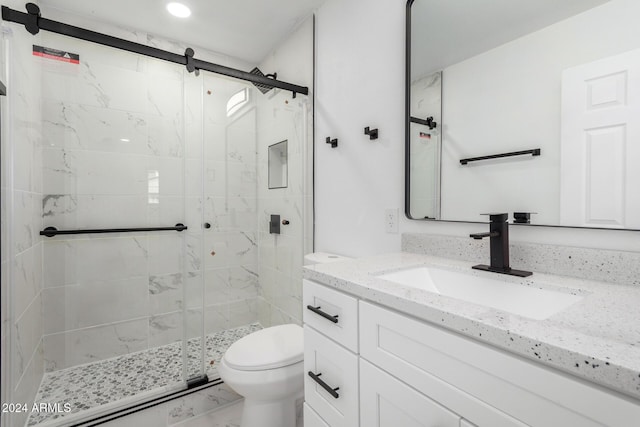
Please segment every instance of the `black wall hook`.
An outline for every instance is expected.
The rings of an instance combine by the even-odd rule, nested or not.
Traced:
[[[374,140],[378,138],[379,134],[379,133],[378,129],[370,129],[370,127],[365,127],[364,129],[364,133],[365,135],[369,135],[370,140]]]
[[[326,137],[326,143],[331,145],[332,148],[336,148],[338,145],[338,140],[339,139],[335,138],[333,140],[329,137]]]

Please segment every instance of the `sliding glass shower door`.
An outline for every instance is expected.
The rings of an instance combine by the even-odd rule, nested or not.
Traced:
[[[186,380],[196,372],[190,365],[202,366],[201,351],[189,348],[185,331],[193,316],[190,304],[198,296],[187,294],[188,285],[193,279],[191,237],[200,232],[200,223],[187,222],[185,84],[184,67],[48,33],[41,36],[46,48],[79,55],[78,63],[33,56],[24,60],[41,68],[42,150],[42,226],[79,234],[64,234],[42,238],[43,283],[42,297],[43,352],[45,376],[35,401],[70,403],[72,413],[117,405],[124,398],[143,400],[170,390],[183,388]],[[30,424],[36,424],[52,414],[32,414]],[[128,231],[140,228],[151,231]]]
[[[201,71],[199,75],[184,76],[187,98],[186,115],[187,130],[186,137],[187,217],[192,226],[187,237],[188,275],[192,281],[186,281],[190,301],[187,331],[192,342],[202,343],[200,357],[194,360],[202,361],[202,366],[190,366],[190,377],[206,374],[209,380],[218,379],[217,364],[227,347],[239,338],[259,328],[255,306],[259,285],[258,279],[256,141],[256,110],[255,87],[249,83]]]
[[[73,233],[43,237],[43,339],[45,374],[36,401],[71,403],[70,420],[141,401],[218,378],[217,365],[226,348],[239,338],[259,328],[261,301],[258,276],[257,145],[257,88],[251,84],[206,72],[188,73],[184,67],[47,33],[43,43],[81,56],[78,64],[31,58],[42,72],[42,162],[43,168],[42,227]],[[30,416],[32,425],[49,420],[45,413]],[[156,227],[182,230],[150,230]]]

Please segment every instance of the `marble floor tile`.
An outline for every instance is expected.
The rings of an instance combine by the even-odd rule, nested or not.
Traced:
[[[241,400],[222,408],[208,412],[202,415],[177,424],[173,424],[172,427],[240,427],[241,418],[243,406],[243,400]]]
[[[182,422],[177,424],[171,424],[171,427],[240,427],[244,402],[244,399],[241,399],[222,408],[218,408],[191,419]],[[298,405],[298,414],[296,422],[296,427],[303,427],[304,423],[302,415],[302,401],[300,401]]]

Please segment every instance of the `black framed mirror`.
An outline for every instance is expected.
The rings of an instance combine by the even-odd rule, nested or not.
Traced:
[[[505,0],[408,0],[406,7],[406,58],[405,213],[409,219],[479,222],[485,212],[509,212],[509,221],[536,225],[640,230],[640,193],[634,185],[640,180],[636,165],[640,160],[640,101],[634,88],[640,88],[640,27],[632,16],[640,16],[640,3],[629,0],[543,0],[532,2]]]

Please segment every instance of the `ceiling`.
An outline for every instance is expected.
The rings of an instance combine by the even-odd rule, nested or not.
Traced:
[[[415,0],[412,7],[411,26],[412,50],[412,77],[418,78],[496,47],[516,38],[520,37],[607,2],[611,0],[444,0]]]
[[[171,0],[39,0],[43,15],[46,19],[47,9],[53,8],[127,28],[139,30],[158,36],[218,52],[255,64],[260,62],[304,20],[309,17],[325,0],[180,0],[193,11],[190,17],[182,19],[174,17],[167,12],[165,7]]]

